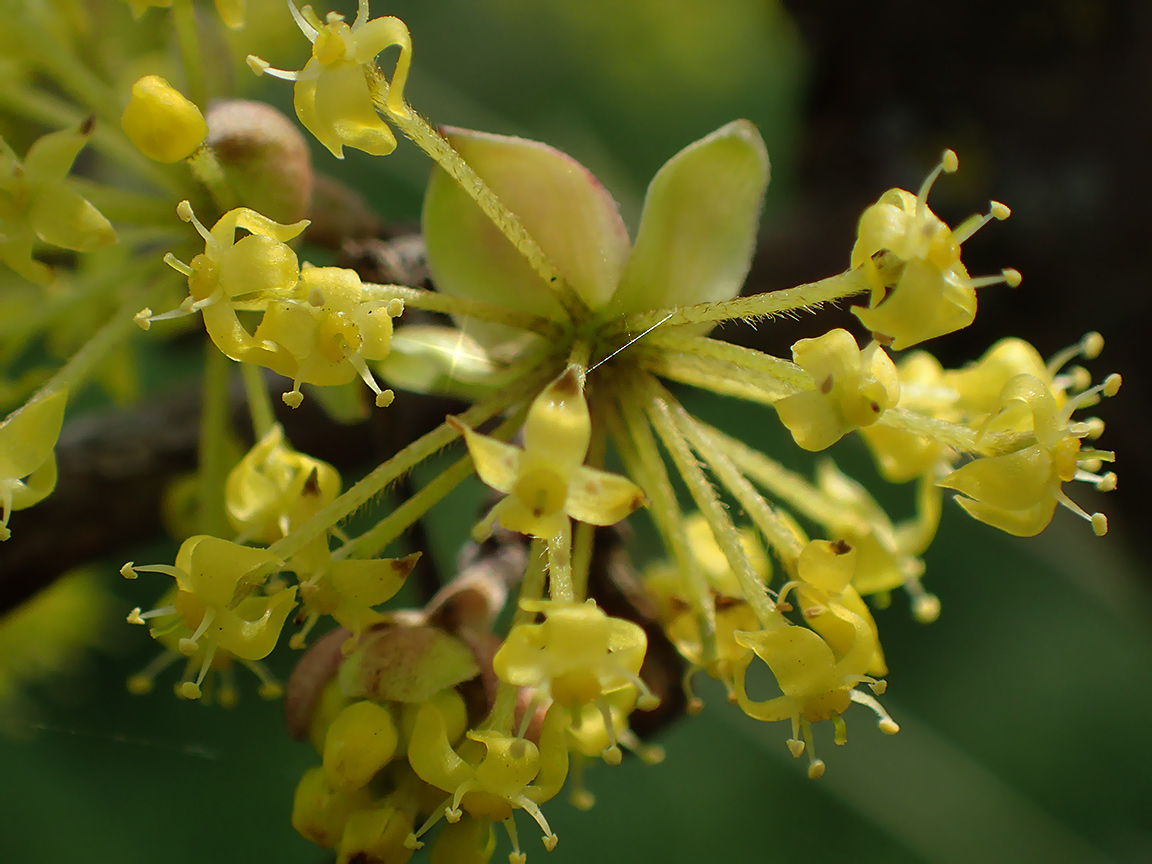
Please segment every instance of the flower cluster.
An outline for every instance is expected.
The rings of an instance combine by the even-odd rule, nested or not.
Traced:
[[[304,69],[288,73],[248,54],[254,72],[293,81],[295,111],[303,126],[337,159],[346,146],[384,157],[404,134],[436,162],[424,199],[421,232],[434,289],[373,283],[350,268],[311,265],[311,163],[285,117],[231,103],[208,110],[194,20],[173,10],[189,96],[152,73],[121,94],[75,74],[82,57],[43,70],[96,117],[43,135],[21,160],[0,141],[0,261],[27,283],[74,279],[91,299],[117,299],[119,310],[47,383],[28,383],[0,428],[0,539],[8,540],[10,515],[52,493],[66,400],[142,327],[199,314],[207,353],[194,528],[180,534],[173,564],[123,565],[125,579],[152,572],[173,579],[153,609],[133,608],[127,621],[146,626],[164,650],[128,687],[143,694],[171,662],[186,661],[175,693],[185,699],[235,703],[234,667],[250,668],[269,699],[283,691],[262,663],[282,639],[302,650],[321,621],[336,625],[303,653],[284,695],[291,734],[311,740],[322,761],[299,781],[291,820],[297,831],[346,862],[405,860],[427,841],[434,861],[488,862],[501,821],[521,862],[516,810],[534,820],[549,851],[559,842],[542,809],[569,782],[573,802],[586,810],[594,800],[579,775],[587,759],[618,765],[626,748],[655,764],[663,751],[640,740],[631,722],[677,704],[703,709],[691,680],[704,671],[750,719],[790,724],[786,745],[814,780],[824,773],[813,726],[827,720],[840,744],[853,703],[868,709],[888,735],[900,729],[880,703],[888,667],[874,613],[903,589],[917,621],[934,621],[941,602],[921,584],[947,489],[971,517],[1017,536],[1042,532],[1060,504],[1105,534],[1107,519],[1074,503],[1064,484],[1081,480],[1104,492],[1116,486],[1112,453],[1092,446],[1105,424],[1077,415],[1120,390],[1118,374],[1095,384],[1074,358],[1095,359],[1104,343],[1095,332],[1048,360],[1019,338],[1002,339],[971,365],[946,370],[922,345],[974,323],[978,288],[1021,282],[1017,271],[972,278],[961,260],[962,245],[983,225],[1010,215],[1003,203],[952,228],[927,208],[932,184],[959,167],[949,150],[916,193],[893,188],[863,212],[845,272],[794,288],[740,297],[754,255],[770,162],[758,129],[746,119],[728,123],[673,155],[650,182],[634,236],[604,186],[574,159],[541,142],[429,124],[404,99],[413,46],[406,25],[394,17],[371,18],[364,0],[353,22],[289,2],[290,14],[313,48]],[[382,409],[402,390],[463,395],[473,404],[403,446],[347,491],[334,467],[292,447],[275,417],[265,369],[292,382],[282,401],[298,408],[305,384],[324,389],[324,408],[362,399],[361,380]],[[914,515],[894,521],[866,488],[823,455],[813,477],[693,416],[676,396],[680,385],[770,407],[801,450],[820,453],[858,432],[886,480],[913,485]],[[500,497],[471,531],[476,547],[424,608],[386,610],[422,555],[381,556],[471,473]],[[855,297],[861,333],[833,328],[777,357],[708,335],[716,325],[792,313]],[[651,519],[665,551],[636,573],[626,555],[613,559],[654,613],[624,609],[605,595],[607,529],[634,515]],[[367,527],[345,520],[451,444],[459,458]],[[122,188],[68,175],[87,142],[138,175]],[[241,373],[256,443],[235,459],[227,412],[231,368]],[[670,690],[647,647],[658,632],[683,655]],[[46,98],[34,76],[17,83],[0,106]],[[217,2],[229,28],[243,24],[243,3]],[[446,323],[407,322],[406,307],[447,315]],[[28,341],[55,325],[51,309],[28,323]],[[70,250],[56,270],[39,260],[44,245]],[[376,64],[388,48],[400,49],[390,79]],[[134,14],[168,3],[131,0]],[[124,253],[96,253],[120,237]]]

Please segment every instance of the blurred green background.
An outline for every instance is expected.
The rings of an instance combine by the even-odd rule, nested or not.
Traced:
[[[774,162],[761,247],[751,282],[761,290],[819,277],[845,267],[858,212],[892,184],[915,187],[945,145],[960,152],[961,172],[938,185],[932,203],[951,222],[1001,197],[1016,213],[971,244],[970,269],[979,274],[1017,265],[1027,280],[1018,292],[990,289],[974,328],[940,341],[942,355],[957,364],[1009,332],[1024,334],[1049,354],[1093,328],[1112,338],[1095,371],[1123,371],[1126,389],[1102,411],[1110,426],[1103,443],[1121,450],[1121,490],[1105,503],[1114,529],[1104,541],[1064,513],[1040,539],[1014,541],[947,507],[939,538],[928,553],[928,586],[944,600],[943,617],[928,628],[913,623],[899,600],[877,616],[891,671],[885,704],[903,728],[895,739],[879,735],[866,711],[848,713],[850,744],[834,750],[828,728],[817,731],[827,775],[813,783],[785,749],[786,728],[745,719],[712,690],[705,713],[668,729],[662,766],[595,767],[588,778],[598,806],[582,815],[559,798],[546,808],[561,845],[546,854],[525,819],[520,832],[531,861],[720,861],[1141,862],[1152,860],[1151,644],[1147,570],[1136,555],[1148,513],[1141,497],[1149,456],[1140,430],[1148,418],[1136,338],[1123,325],[1147,310],[1138,204],[1148,187],[1147,150],[1148,12],[1140,2],[970,3],[944,12],[911,2],[778,4],[769,0],[585,0],[398,0],[373,12],[404,17],[416,43],[410,100],[435,122],[530,136],[559,146],[589,166],[613,192],[633,225],[648,177],[676,150],[734,117],[747,116],[761,127]],[[233,712],[176,702],[162,685],[151,697],[129,697],[122,681],[155,653],[141,632],[112,623],[106,643],[64,687],[42,689],[16,740],[0,740],[0,862],[265,862],[318,864],[329,859],[288,827],[292,790],[315,754],[285,736],[278,704],[261,703],[250,691]],[[388,219],[415,222],[428,163],[405,144],[384,161],[351,152],[343,165],[318,155],[317,168],[355,180]],[[793,451],[771,412],[698,399],[689,405],[773,453]],[[727,331],[726,336],[778,352],[831,320],[822,317]],[[432,532],[440,548],[451,549],[479,493],[476,485],[452,513],[442,508]],[[114,618],[153,597],[149,584],[119,582],[116,558],[103,575],[119,599]],[[848,441],[835,451],[846,470],[872,482],[862,448]],[[267,57],[274,65],[299,68],[303,45],[293,55]],[[163,558],[160,548],[127,551],[139,561]],[[906,509],[908,489],[896,489],[884,501]],[[293,659],[286,649],[272,659],[283,674]]]

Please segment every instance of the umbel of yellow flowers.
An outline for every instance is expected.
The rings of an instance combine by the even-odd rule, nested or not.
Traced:
[[[1112,454],[1087,444],[1103,434],[1103,421],[1074,415],[1118,391],[1119,376],[1097,385],[1070,360],[1100,354],[1096,333],[1047,361],[1022,340],[1000,340],[975,364],[947,370],[919,345],[973,323],[979,288],[1021,277],[970,277],[961,246],[985,224],[1010,215],[998,202],[952,229],[927,206],[936,179],[958,168],[947,150],[916,193],[892,188],[862,214],[848,271],[776,293],[739,297],[755,248],[770,162],[757,128],[743,119],[724,125],[673,155],[652,180],[632,236],[609,192],[571,157],[536,141],[458,129],[437,130],[408,107],[403,95],[413,48],[398,18],[371,18],[363,0],[353,21],[288,4],[312,56],[298,72],[248,56],[256,72],[292,80],[298,118],[336,158],[347,145],[377,156],[396,148],[396,129],[438,162],[424,200],[422,229],[435,291],[367,283],[355,272],[299,258],[311,167],[276,172],[276,155],[290,150],[267,128],[256,159],[229,165],[219,112],[206,111],[205,93],[216,86],[196,63],[197,22],[178,4],[172,14],[192,99],[146,73],[129,96],[53,78],[86,60],[45,66],[18,88],[23,97],[69,94],[100,115],[95,157],[116,153],[141,172],[141,187],[172,190],[172,205],[66,176],[94,124],[54,131],[34,143],[23,160],[0,147],[0,260],[26,279],[48,282],[53,272],[32,257],[36,242],[84,252],[116,241],[110,222],[77,189],[129,226],[136,253],[169,227],[194,243],[164,261],[187,281],[179,308],[154,316],[147,308],[135,320],[147,330],[154,322],[199,313],[210,341],[200,496],[206,526],[179,546],[174,565],[124,566],[126,578],[143,571],[173,577],[154,609],[134,608],[129,622],[147,625],[165,650],[129,687],[143,693],[167,663],[186,663],[176,693],[190,699],[231,703],[234,665],[245,665],[262,680],[261,693],[280,693],[262,664],[295,611],[291,646],[302,649],[317,622],[329,617],[342,627],[312,643],[288,685],[288,724],[323,760],[298,785],[292,823],[309,839],[334,850],[338,863],[406,860],[435,824],[431,861],[488,862],[495,821],[503,821],[523,862],[515,832],[515,810],[536,821],[550,850],[558,842],[540,807],[559,792],[573,758],[574,799],[590,807],[579,766],[585,758],[621,761],[621,744],[656,762],[660,748],[639,744],[630,717],[658,703],[641,675],[651,630],[608,613],[589,594],[603,527],[647,506],[666,551],[643,585],[657,599],[657,626],[753,719],[790,723],[789,751],[807,756],[809,777],[822,774],[811,724],[828,720],[842,744],[852,703],[870,708],[884,733],[898,728],[874,696],[885,692],[886,661],[872,610],[898,588],[922,622],[935,620],[940,600],[926,592],[922,559],[940,520],[944,488],[972,516],[1016,535],[1042,531],[1060,504],[1088,519],[1098,534],[1107,520],[1072,503],[1062,484],[1077,480],[1108,490]],[[259,365],[293,383],[282,399],[295,408],[304,384],[329,388],[361,378],[384,408],[395,396],[376,381],[473,398],[473,405],[396,453],[344,493],[333,466],[294,450],[276,424]],[[771,406],[799,447],[820,452],[858,431],[892,482],[914,482],[915,515],[895,522],[867,491],[823,457],[813,478],[695,418],[665,382]],[[419,555],[378,557],[471,471],[502,497],[474,529],[478,559],[423,609],[390,612],[378,608],[400,590]],[[0,426],[0,535],[12,512],[44,498],[55,482],[53,443],[60,431],[66,392],[91,374],[99,350],[84,350]],[[719,324],[811,310],[825,303],[867,295],[853,311],[867,333],[834,328],[775,357],[707,336]],[[409,471],[461,437],[468,453],[358,537],[340,527]],[[222,423],[229,360],[242,365],[257,442],[230,473]],[[89,346],[120,345],[131,312],[161,294],[140,289]],[[451,316],[455,326],[403,327],[393,343],[394,322],[407,305]],[[495,527],[529,536],[525,545],[488,543]],[[763,698],[751,672],[771,673],[780,692]],[[399,49],[391,81],[376,66],[382,51]],[[243,4],[220,0],[221,17],[238,25]],[[299,188],[289,205],[253,190]],[[168,212],[170,225],[147,224],[134,212]],[[140,267],[140,281],[152,288],[159,260]],[[121,272],[92,257],[88,261],[111,283]],[[136,14],[169,0],[130,0]],[[514,616],[506,631],[496,629],[502,610]]]

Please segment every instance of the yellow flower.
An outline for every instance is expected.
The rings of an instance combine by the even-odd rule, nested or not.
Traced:
[[[246,661],[262,660],[275,646],[282,628],[296,601],[296,587],[285,587],[267,596],[252,596],[278,562],[268,551],[243,546],[206,535],[197,535],[186,540],[179,549],[175,565],[136,566],[130,561],[120,571],[126,578],[135,579],[138,572],[158,572],[176,579],[176,595],[172,604],[145,612],[136,607],[128,617],[129,623],[145,624],[148,618],[176,615],[193,635],[179,639],[178,648],[184,656],[201,658],[199,674],[195,681],[185,681],[177,691],[185,698],[195,699],[201,696],[200,685],[212,663],[215,652],[219,649]]]
[[[862,268],[871,289],[870,307],[853,307],[853,313],[877,335],[899,350],[966,327],[974,320],[977,306],[975,288],[1004,282],[1014,287],[1020,283],[1020,273],[1006,269],[1000,276],[972,279],[960,261],[960,245],[991,219],[1005,220],[1010,213],[1008,206],[993,201],[988,215],[973,217],[952,230],[927,207],[927,197],[938,175],[956,171],[959,163],[954,152],[948,149],[915,196],[903,189],[891,189],[863,213],[858,228],[858,238],[851,254],[851,267]]]
[[[330,464],[295,451],[285,440],[282,427],[276,423],[230,473],[225,484],[225,506],[229,521],[242,538],[271,544],[304,522],[339,494],[341,482],[339,475]]]
[[[888,409],[896,406],[900,393],[900,382],[895,366],[879,344],[874,341],[861,351],[851,334],[842,329],[836,329],[816,338],[799,340],[792,348],[794,361],[811,377],[815,388],[777,400],[773,406],[799,446],[810,451],[823,450],[854,429],[871,425]]]
[[[831,614],[851,628],[855,638],[846,652],[838,657],[824,638],[807,628],[792,624],[777,610],[759,631],[736,633],[737,642],[751,650],[735,668],[735,690],[740,707],[752,718],[764,721],[791,720],[793,731],[788,747],[796,759],[807,750],[809,755],[809,776],[814,779],[822,775],[825,764],[814,754],[810,723],[830,718],[837,724],[837,740],[843,743],[845,733],[840,716],[853,701],[869,706],[877,713],[881,730],[889,734],[897,733],[898,727],[872,697],[855,689],[859,683],[879,684],[865,674],[872,657],[875,639],[866,621],[837,603],[829,603],[825,614]],[[783,695],[764,701],[754,701],[747,695],[745,677],[753,653],[769,666]]]
[[[308,5],[299,11],[292,0],[288,0],[289,8],[299,28],[313,44],[312,55],[303,69],[295,72],[276,69],[253,55],[248,56],[249,66],[258,74],[267,74],[295,82],[294,103],[300,122],[335,156],[342,159],[344,145],[378,156],[390,154],[396,147],[396,138],[376,112],[369,89],[368,76],[378,75],[375,65],[376,56],[391,46],[398,46],[400,51],[387,99],[388,110],[407,116],[403,100],[403,91],[411,59],[411,40],[407,28],[401,20],[391,16],[368,20],[368,1],[360,0],[353,24],[347,26],[343,15],[329,11],[325,23],[320,22]]]
[[[30,507],[47,497],[54,490],[57,477],[57,468],[54,449],[59,436],[67,400],[67,390],[58,390],[26,405],[14,412],[0,424],[0,541],[7,540],[11,534],[8,523],[12,511]]]
[[[22,164],[5,141],[0,139],[0,211],[0,260],[31,282],[46,283],[52,277],[49,268],[32,258],[34,238],[55,246],[80,252],[88,252],[117,242],[116,233],[107,219],[67,183],[67,176],[76,158],[92,133],[94,122],[93,117],[79,127],[46,134],[31,145]]]
[[[590,444],[591,428],[581,370],[573,365],[547,386],[532,404],[524,427],[525,448],[521,449],[473,431],[450,417],[449,421],[461,430],[481,481],[508,496],[498,503],[477,528],[477,534],[484,537],[497,519],[504,528],[548,540],[571,532],[568,517],[595,525],[614,525],[644,503],[644,492],[627,478],[582,465]]]
[[[300,272],[300,283],[293,297],[271,301],[252,340],[260,346],[245,350],[244,357],[293,379],[293,389],[282,396],[284,402],[294,408],[302,402],[301,382],[327,386],[347,383],[359,376],[374,393],[376,407],[386,407],[394,400],[394,391],[380,389],[366,363],[383,360],[389,354],[393,329],[392,320],[403,312],[403,302],[397,299],[369,300],[365,297],[362,283],[355,271],[336,267],[314,267],[306,263]],[[275,345],[278,350],[270,352],[265,346]]]
[[[522,809],[529,813],[544,832],[544,844],[550,851],[558,843],[538,805],[554,797],[562,786],[568,771],[568,756],[564,712],[558,708],[550,709],[545,717],[538,746],[527,740],[489,730],[469,731],[466,738],[483,746],[482,753],[465,759],[450,746],[442,716],[435,707],[426,704],[420,709],[407,753],[412,768],[421,779],[453,796],[443,812],[450,822],[457,822],[465,812],[476,818],[495,822],[511,818],[513,809]],[[408,844],[412,849],[421,846],[413,835]]]
[[[1098,475],[1089,469],[1100,463],[1114,461],[1112,452],[1082,449],[1082,440],[1094,431],[1090,423],[1071,423],[1071,415],[1076,409],[1100,394],[1110,397],[1118,391],[1121,383],[1120,375],[1110,375],[1102,384],[1078,394],[1061,409],[1049,386],[1031,375],[1020,375],[1010,380],[1000,395],[1001,410],[1006,413],[1022,407],[1030,415],[1031,427],[1036,443],[1011,453],[977,459],[961,467],[938,482],[963,494],[955,500],[973,517],[1017,536],[1035,536],[1048,525],[1058,503],[1090,522],[1097,536],[1107,532],[1107,519],[1103,513],[1088,514],[1062,491],[1062,483],[1084,479],[1103,491],[1115,487],[1115,474]],[[993,415],[986,427],[997,420]]]
[[[643,628],[633,622],[608,616],[590,599],[583,603],[559,601],[521,601],[521,608],[529,612],[542,613],[546,618],[541,624],[524,624],[514,627],[493,659],[493,670],[501,680],[517,686],[535,688],[535,701],[544,702],[547,698],[575,714],[580,708],[595,703],[607,711],[606,694],[625,688],[635,688],[640,694],[638,705],[643,711],[654,708],[659,702],[638,676],[648,643]],[[621,756],[612,737],[604,756],[608,761],[618,762]]]
[[[189,295],[178,309],[155,316],[148,308],[136,315],[137,323],[146,331],[156,320],[164,320],[202,311],[207,334],[223,353],[235,360],[247,360],[276,352],[252,337],[237,319],[236,308],[262,308],[270,298],[284,294],[294,288],[299,278],[298,258],[286,242],[300,234],[309,223],[302,221],[289,225],[281,225],[248,208],[236,208],[223,215],[209,231],[196,217],[189,202],[185,199],[177,207],[177,213],[183,221],[191,223],[205,241],[205,251],[184,264],[169,254],[164,261],[188,279]],[[235,237],[237,229],[248,232],[238,241]]]

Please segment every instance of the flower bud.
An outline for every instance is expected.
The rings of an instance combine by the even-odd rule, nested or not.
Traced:
[[[312,197],[313,177],[310,154],[304,137],[287,117],[270,105],[249,100],[228,100],[212,104],[207,115],[208,136],[205,142],[213,151],[223,170],[226,181],[241,203],[279,222],[294,223],[307,215]]]
[[[121,117],[122,128],[136,147],[148,157],[161,163],[175,163],[188,157],[200,146],[208,133],[208,127],[198,107],[176,90],[164,79],[154,75],[141,77],[132,87],[132,96]]]

